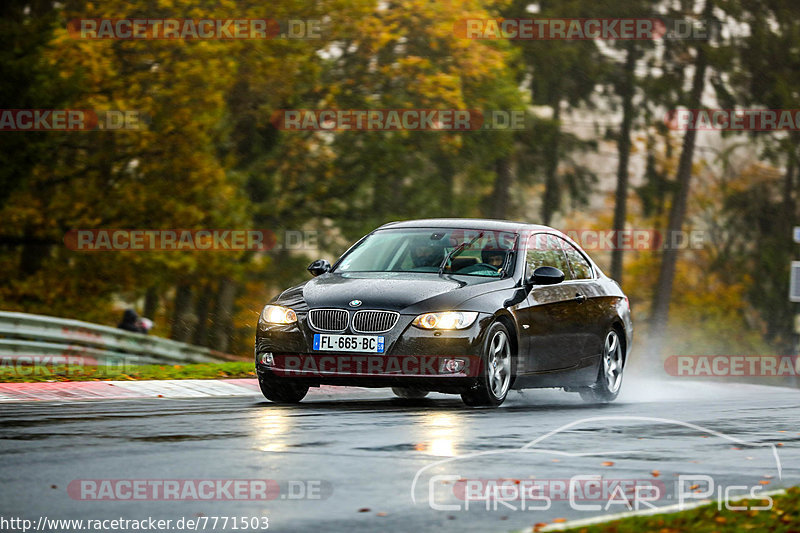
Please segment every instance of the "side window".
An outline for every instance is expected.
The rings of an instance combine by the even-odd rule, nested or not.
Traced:
[[[548,265],[557,268],[563,272],[566,280],[572,279],[571,273],[567,259],[562,248],[561,239],[558,238],[552,235],[547,235],[549,257],[551,258]]]
[[[560,239],[572,270],[573,279],[593,279],[593,272],[590,264],[580,253],[576,248],[569,243]]]
[[[551,235],[542,233],[532,235],[529,239],[526,257],[528,270],[525,275],[529,276],[536,268],[543,266],[549,266],[557,268],[563,272],[566,279],[571,279],[571,273],[569,268],[569,264],[557,238]]]
[[[530,276],[535,269],[542,266],[550,266],[548,259],[549,250],[548,249],[546,235],[544,234],[534,234],[529,237],[526,255],[527,266],[526,269],[526,277]]]

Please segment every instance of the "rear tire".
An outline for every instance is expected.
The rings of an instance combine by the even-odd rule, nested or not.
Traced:
[[[420,399],[426,397],[429,393],[429,391],[414,388],[410,388],[392,387],[392,391],[397,397],[405,399]]]
[[[266,377],[259,374],[258,379],[261,391],[265,398],[275,403],[284,404],[294,404],[298,403],[304,398],[308,391],[309,387],[296,384],[289,382],[282,382],[273,378]]]
[[[466,405],[477,407],[481,406],[490,407],[497,407],[502,404],[506,397],[512,380],[512,346],[507,328],[501,322],[495,322],[488,329],[481,359],[483,367],[476,388],[466,391],[461,394],[462,399]]]
[[[611,329],[606,335],[604,342],[602,358],[599,367],[597,380],[593,386],[584,388],[579,390],[580,396],[584,401],[592,403],[609,403],[616,399],[621,389],[624,365],[624,352],[623,345],[618,333],[615,329]]]

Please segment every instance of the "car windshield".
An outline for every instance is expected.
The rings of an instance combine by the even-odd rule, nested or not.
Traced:
[[[475,229],[436,228],[430,229],[395,229],[379,230],[371,234],[346,254],[336,266],[334,272],[344,273],[361,272],[406,272],[439,273],[443,261],[447,260],[442,271],[449,274],[491,277],[503,277],[512,267],[511,255],[516,237],[515,233]]]

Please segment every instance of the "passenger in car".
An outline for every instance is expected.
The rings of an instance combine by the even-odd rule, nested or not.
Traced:
[[[410,256],[415,268],[428,267],[434,267],[438,268],[444,257],[444,249],[440,246],[433,244],[424,243],[422,244],[418,244],[410,248]]]

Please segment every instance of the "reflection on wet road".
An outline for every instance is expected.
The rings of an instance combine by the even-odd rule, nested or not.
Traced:
[[[0,471],[3,481],[0,514],[7,516],[82,518],[173,518],[216,515],[269,516],[270,530],[283,531],[463,530],[506,531],[560,518],[579,518],[625,510],[618,505],[598,510],[576,509],[560,491],[560,483],[577,475],[600,475],[606,480],[657,480],[674,504],[675,482],[679,475],[709,475],[720,485],[743,483],[773,488],[798,483],[800,393],[794,390],[743,385],[688,383],[657,384],[629,382],[618,403],[606,406],[586,406],[575,395],[557,391],[514,392],[499,410],[466,409],[457,397],[435,394],[422,400],[396,400],[388,390],[347,389],[315,391],[299,406],[277,406],[257,396],[235,398],[21,404],[5,405],[0,416]],[[274,479],[281,492],[269,501],[218,500],[84,501],[65,490],[72,480],[213,480]],[[486,487],[486,480],[510,480],[519,486],[535,482],[548,487],[552,501],[547,509],[521,509],[519,498],[509,500],[508,505],[464,504],[463,493],[468,480],[484,480],[470,487]],[[525,445],[573,421],[580,423],[552,435],[526,452]],[[778,451],[782,469],[778,475],[773,449]]]

